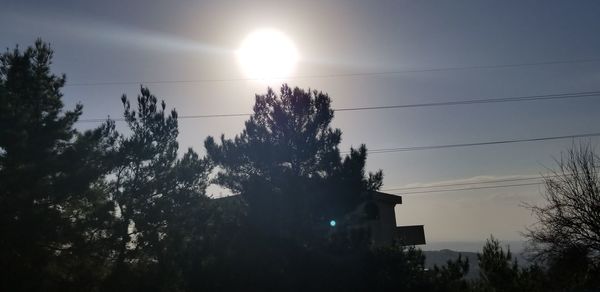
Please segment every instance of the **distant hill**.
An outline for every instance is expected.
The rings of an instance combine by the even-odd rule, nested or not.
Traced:
[[[439,265],[437,266],[445,265],[448,260],[456,260],[460,254],[464,257],[468,258],[470,266],[469,267],[469,272],[466,277],[468,279],[475,279],[479,277],[479,272],[478,261],[476,252],[469,252],[455,251],[448,249],[441,249],[443,250],[431,251],[422,251],[426,257],[426,268],[433,268],[434,265]],[[515,254],[517,255],[512,255],[517,258],[519,265],[524,266],[528,265],[528,261],[520,254]]]

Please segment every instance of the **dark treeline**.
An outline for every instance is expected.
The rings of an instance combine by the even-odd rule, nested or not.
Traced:
[[[470,264],[462,257],[434,269],[425,269],[425,258],[419,249],[397,245],[375,248],[370,243],[367,230],[347,227],[368,213],[368,209],[356,212],[356,206],[369,200],[367,193],[382,186],[383,172],[367,173],[365,169],[367,151],[364,145],[343,156],[340,152],[341,131],[330,126],[334,114],[327,94],[282,86],[278,94],[270,89],[265,95],[257,95],[253,113],[240,134],[231,139],[205,138],[206,157],[201,157],[191,149],[179,151],[177,111],[171,111],[144,87],[133,104],[127,96],[121,97],[128,134],[120,133],[110,119],[96,129],[80,132],[74,126],[82,112],[82,105],[66,111],[61,100],[65,77],[51,73],[52,49],[40,40],[31,48],[9,50],[0,57],[0,287],[3,291],[154,291],[247,290],[434,291],[535,291],[582,289],[598,286],[593,262],[587,261],[587,254],[577,254],[554,261],[554,265],[519,267],[494,238],[490,239],[479,257],[480,280],[465,280]],[[210,199],[206,193],[207,186],[214,183],[239,195],[222,199]],[[328,225],[332,217],[340,220],[334,229]]]

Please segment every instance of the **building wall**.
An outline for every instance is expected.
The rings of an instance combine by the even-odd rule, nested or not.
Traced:
[[[379,210],[379,218],[376,220],[370,220],[369,224],[371,232],[371,236],[374,246],[382,246],[391,244],[394,240],[396,235],[396,223],[395,214],[394,210],[395,204],[386,202],[376,201],[376,204]]]

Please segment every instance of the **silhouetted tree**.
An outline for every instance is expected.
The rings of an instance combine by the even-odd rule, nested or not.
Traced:
[[[428,274],[425,270],[425,257],[421,251],[413,247],[406,248],[402,246],[394,245],[392,246],[375,248],[370,252],[366,275],[369,279],[369,288],[375,291],[428,291],[433,289]]]
[[[113,171],[106,177],[108,197],[115,203],[115,223],[111,230],[115,253],[111,282],[121,288],[126,284],[136,282],[131,274],[142,273],[142,278],[137,279],[142,286],[127,288],[147,290],[151,287],[170,290],[181,289],[183,272],[181,264],[186,261],[191,249],[200,248],[203,234],[199,234],[206,225],[208,199],[205,195],[210,169],[209,161],[200,158],[191,148],[182,157],[178,159],[178,131],[177,114],[174,109],[169,115],[165,111],[165,102],[158,105],[156,97],[150,94],[149,90],[143,87],[137,101],[137,111],[132,109],[128,99],[123,95],[124,117],[132,134],[126,136],[119,135],[112,158],[114,165]]]
[[[488,288],[492,291],[519,291],[518,286],[519,268],[516,260],[513,260],[510,249],[505,252],[497,239],[492,236],[486,242],[483,248],[482,253],[477,256],[478,257],[480,272],[480,282],[483,286]]]
[[[253,113],[241,134],[232,139],[221,138],[221,143],[217,144],[211,136],[206,139],[205,144],[209,158],[218,165],[217,183],[243,196],[249,206],[249,217],[255,228],[277,236],[290,237],[307,244],[315,237],[324,237],[329,233],[328,220],[338,219],[339,229],[343,226],[343,215],[357,207],[358,203],[365,200],[367,191],[378,189],[381,185],[382,172],[365,175],[366,147],[354,149],[342,160],[338,146],[341,139],[341,130],[329,127],[334,115],[329,96],[321,92],[304,90],[283,85],[278,96],[271,88],[265,95],[257,95]]]
[[[329,97],[323,93],[282,86],[279,96],[269,89],[266,95],[257,95],[253,114],[240,135],[217,144],[211,136],[205,140],[208,158],[200,158],[192,149],[179,155],[177,111],[165,112],[166,106],[142,86],[135,110],[126,97],[122,97],[127,134],[118,133],[115,122],[109,120],[96,129],[80,133],[73,126],[83,109],[78,104],[73,111],[64,111],[60,91],[66,78],[50,73],[52,52],[48,45],[38,40],[32,49],[7,51],[0,59],[0,291],[115,291],[279,290],[384,291],[458,291],[469,288],[464,276],[468,271],[468,262],[461,258],[429,271],[424,268],[424,256],[420,250],[396,245],[378,248],[370,247],[360,232],[348,227],[355,223],[356,214],[369,216],[370,208],[356,211],[358,206],[371,206],[369,193],[382,186],[382,172],[365,173],[367,151],[364,144],[343,157],[338,149],[342,131],[329,127],[334,115]],[[542,279],[540,269],[519,270],[492,237],[480,257],[483,281],[476,287],[501,291],[517,287],[523,290],[537,290],[534,279]],[[218,167],[216,182],[242,196],[210,201],[205,192],[214,161]],[[335,229],[328,226],[331,219],[338,221]]]
[[[499,241],[492,236],[486,241],[482,253],[478,255],[480,274],[480,278],[472,283],[471,288],[476,291],[554,291],[555,289],[549,282],[545,272],[540,266],[533,264],[526,267],[520,267],[516,259],[514,259],[509,249],[506,251],[502,248]]]
[[[581,247],[573,246],[554,255],[547,257],[544,263],[547,265],[547,276],[549,285],[556,290],[569,291],[592,291],[600,289],[600,268],[590,259],[589,250],[585,247]]]
[[[17,48],[6,52],[0,58],[0,234],[1,290],[17,291],[26,290],[57,289],[79,279],[90,259],[87,249],[90,229],[82,221],[93,220],[95,205],[102,205],[102,197],[91,191],[90,187],[102,173],[101,168],[93,166],[94,155],[90,150],[100,143],[98,134],[107,128],[80,134],[72,127],[82,112],[82,105],[77,105],[73,111],[64,111],[60,89],[64,86],[65,77],[52,74],[50,68],[53,52],[48,45],[39,40],[34,45],[22,51]]]
[[[598,171],[600,167],[600,158],[591,148],[589,144],[581,144],[570,149],[557,160],[558,167],[545,177],[546,190],[543,195],[547,205],[541,206],[529,206],[537,218],[538,223],[525,234],[529,238],[533,254],[540,260],[556,257],[561,257],[565,251],[580,250],[587,250],[586,254],[595,264],[600,264],[600,175]]]
[[[469,271],[469,261],[467,257],[463,258],[460,253],[456,260],[447,260],[446,265],[438,266],[436,264],[430,272],[430,280],[432,284],[430,291],[468,291],[469,287],[469,282],[464,278]]]
[[[227,249],[220,251],[215,269],[221,272],[214,278],[219,279],[214,286],[218,289],[244,290],[249,285],[258,290],[339,290],[356,289],[356,285],[364,284],[362,271],[367,249],[348,254],[348,248],[356,244],[346,235],[344,216],[367,198],[367,191],[378,189],[381,185],[382,173],[365,175],[366,148],[362,146],[342,159],[338,146],[341,138],[341,130],[329,127],[333,117],[329,96],[320,92],[293,89],[283,84],[279,96],[269,89],[266,95],[257,95],[253,115],[245,124],[245,130],[233,139],[222,138],[218,145],[211,136],[206,139],[205,144],[209,158],[216,163],[218,171],[215,181],[239,195],[237,199],[219,199],[218,202],[240,202],[247,207],[239,210],[248,217],[237,230],[230,230],[226,235],[237,240],[226,244]],[[338,224],[334,230],[329,225],[330,219],[336,219]],[[260,269],[254,268],[260,262]]]

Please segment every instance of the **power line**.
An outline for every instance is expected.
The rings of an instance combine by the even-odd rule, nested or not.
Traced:
[[[598,133],[579,134],[560,136],[540,137],[536,138],[516,139],[481,142],[470,143],[450,144],[439,145],[421,146],[408,147],[392,148],[388,148],[372,149],[367,153],[373,154],[377,154],[397,152],[428,150],[450,148],[478,146],[501,144],[517,143],[526,142],[543,141],[550,140],[569,139],[589,137],[595,137],[600,136],[600,132]],[[350,153],[348,152],[342,152],[345,153]]]
[[[405,187],[395,188],[382,189],[382,191],[401,191],[405,190],[424,189],[436,188],[441,187],[458,186],[471,185],[486,184],[504,182],[522,181],[533,180],[539,180],[545,177],[539,177],[523,178],[501,179],[490,180],[475,182],[454,183],[448,184],[443,184],[428,186]],[[545,176],[548,177],[555,177],[558,175],[553,175],[551,176]]]
[[[552,173],[543,174],[540,176],[531,177],[527,178],[514,178],[500,179],[496,179],[474,182],[453,183],[445,184],[440,184],[428,186],[405,187],[401,187],[382,189],[382,191],[400,191],[404,190],[425,189],[454,186],[472,185],[493,183],[506,182],[520,181],[535,180],[545,180],[551,178],[556,178],[568,176],[573,176],[576,174],[570,173],[554,173],[550,172]],[[595,167],[596,170],[600,170],[600,167]]]
[[[577,92],[539,95],[521,96],[484,99],[474,99],[454,101],[442,102],[423,103],[396,105],[375,106],[361,107],[354,107],[338,108],[334,109],[335,112],[358,111],[391,109],[414,108],[425,107],[448,106],[475,104],[497,103],[510,102],[535,101],[567,99],[591,97],[600,97],[600,91],[585,91],[583,92]],[[250,113],[232,113],[228,114],[215,114],[193,115],[184,115],[178,116],[178,119],[192,119],[211,118],[234,117],[239,117],[250,116]],[[83,123],[95,123],[107,121],[106,119],[94,118],[89,119],[82,119],[77,122]],[[114,119],[114,121],[124,121],[123,117]]]
[[[500,98],[480,99],[463,100],[455,101],[441,102],[395,105],[380,106],[360,107],[352,107],[335,109],[336,112],[345,111],[377,110],[382,109],[412,108],[423,107],[448,106],[458,105],[479,104],[490,103],[513,102],[527,101],[544,100],[566,99],[588,97],[600,97],[600,91],[589,91],[587,92],[580,92],[556,94],[509,97]]]
[[[420,194],[431,193],[447,192],[458,191],[474,190],[485,189],[490,189],[499,188],[512,187],[525,186],[540,185],[544,182],[537,182],[535,183],[511,184],[507,185],[492,186],[474,187],[467,188],[447,189],[438,190],[422,191],[407,192],[399,193],[396,194],[400,195]]]
[[[513,68],[537,66],[541,66],[565,64],[590,63],[600,62],[597,57],[592,59],[556,60],[551,61],[520,63],[483,65],[467,66],[447,67],[423,69],[415,69],[388,71],[370,72],[345,73],[327,74],[303,75],[292,76],[288,77],[270,78],[274,80],[314,79],[319,78],[338,78],[364,76],[369,76],[392,75],[411,73],[439,72],[450,71],[460,71],[473,70],[492,69]],[[151,84],[174,84],[197,83],[231,82],[246,81],[253,81],[264,80],[260,78],[216,78],[214,79],[199,79],[177,80],[158,80],[136,81],[117,81],[95,82],[86,82],[65,84],[65,86],[70,87],[95,86],[128,85]]]

